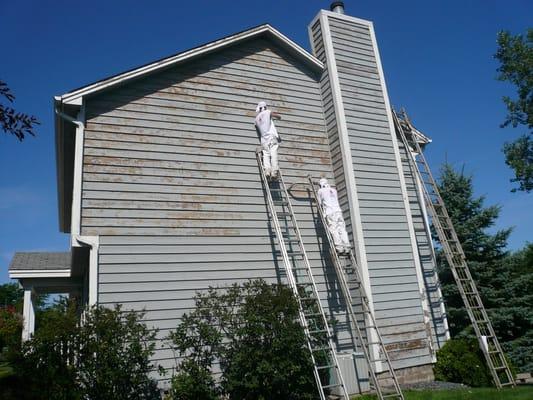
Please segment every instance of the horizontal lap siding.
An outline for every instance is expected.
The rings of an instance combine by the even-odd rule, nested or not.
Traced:
[[[305,182],[307,175],[333,177],[328,138],[326,134],[320,84],[317,77],[268,40],[256,39],[148,77],[88,100],[86,106],[87,123],[85,133],[82,204],[82,235],[100,235],[99,276],[99,302],[103,304],[124,303],[125,307],[146,311],[145,320],[165,333],[175,327],[182,313],[192,309],[194,292],[213,286],[224,286],[260,277],[275,282],[284,280],[283,264],[273,249],[273,238],[255,156],[259,142],[253,123],[257,101],[265,100],[284,117],[276,124],[283,140],[279,151],[280,165],[288,184]],[[293,187],[293,203],[323,303],[341,322],[345,320],[344,307],[338,297],[337,285],[322,243],[323,231],[316,226],[316,213],[304,186]],[[155,355],[169,368],[171,362],[168,350],[162,350]],[[338,332],[339,342],[346,342],[347,332]]]
[[[345,178],[345,172],[343,166],[341,150],[337,128],[335,110],[330,83],[329,71],[325,69],[320,79],[320,84],[324,105],[324,115],[329,141],[334,176],[340,204],[342,209],[347,231],[350,239],[353,243],[353,232],[351,224],[350,213]],[[326,59],[325,50],[321,28],[319,19],[311,28],[311,39],[313,42],[315,56],[325,63]]]
[[[423,313],[405,205],[403,199],[400,179],[378,67],[368,26],[354,22],[349,22],[330,16],[329,21],[347,125],[354,174],[360,208],[360,214],[365,244],[371,288],[376,316],[396,368],[430,363],[430,359],[427,334],[423,320]]]
[[[445,316],[442,310],[443,304],[442,294],[440,292],[440,284],[437,273],[435,261],[433,253],[431,239],[428,235],[418,195],[418,188],[406,151],[405,147],[399,138],[400,153],[402,160],[403,169],[406,183],[417,242],[427,298],[430,309],[432,323],[431,327],[433,338],[433,342],[438,348],[442,347],[446,339]]]

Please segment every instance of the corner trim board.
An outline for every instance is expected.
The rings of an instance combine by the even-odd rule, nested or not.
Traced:
[[[328,18],[326,13],[321,12],[319,15],[322,29],[322,36],[324,43],[324,49],[326,53],[326,63],[330,82],[339,139],[339,144],[341,149],[348,201],[350,210],[350,217],[352,225],[354,243],[356,252],[360,266],[363,283],[369,302],[369,308],[375,316],[372,293],[370,283],[362,223],[358,216],[360,216],[360,210],[357,193],[357,189],[348,135],[348,130],[340,85],[331,35]],[[375,330],[371,329],[366,333],[369,333],[372,342],[378,342]],[[373,359],[379,359],[377,345],[372,345]],[[379,373],[384,369],[381,361],[376,361],[376,369]]]

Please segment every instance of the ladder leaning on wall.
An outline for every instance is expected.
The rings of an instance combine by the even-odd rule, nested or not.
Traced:
[[[276,234],[278,247],[282,258],[288,283],[294,294],[299,306],[299,318],[305,334],[313,365],[313,371],[321,400],[326,400],[327,396],[332,389],[338,391],[343,399],[350,400],[343,380],[332,339],[332,332],[328,324],[327,318],[320,301],[317,288],[299,229],[281,171],[276,181],[268,181],[264,170],[260,151],[256,151],[256,155],[271,221]],[[331,384],[328,378],[332,371],[336,379]]]
[[[494,381],[497,388],[505,386],[515,386],[514,379],[497,338],[474,281],[469,270],[464,252],[437,186],[423,153],[420,145],[414,136],[409,141],[404,130],[404,126],[413,132],[413,127],[404,111],[401,121],[394,110],[393,117],[395,125],[406,151],[410,166],[422,189],[424,202],[429,211],[434,226],[443,250],[458,288],[481,348]]]
[[[348,256],[338,254],[331,234],[327,228],[327,222],[323,211],[318,201],[318,197],[312,177],[308,176],[309,182],[312,189],[312,194],[328,241],[330,256],[334,266],[349,315],[352,332],[355,336],[368,366],[371,389],[375,392],[379,400],[389,399],[405,400],[391,362],[385,347],[362,282],[358,264],[352,249]],[[385,366],[382,373],[377,372],[378,363]],[[352,296],[353,292],[358,293],[357,299]],[[362,308],[359,313],[355,312],[355,308]],[[358,322],[358,315],[362,317],[362,321]]]

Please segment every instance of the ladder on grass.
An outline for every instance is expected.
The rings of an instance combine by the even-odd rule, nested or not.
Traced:
[[[412,132],[413,127],[404,111],[402,121],[393,110],[393,119],[407,153],[407,157],[412,170],[419,182],[423,192],[424,202],[430,213],[436,232],[458,288],[491,374],[497,388],[505,386],[515,386],[514,377],[509,367],[483,304],[479,293],[469,270],[464,252],[442,198],[439,193],[436,182],[432,175],[419,143],[413,135],[409,141],[401,123]]]
[[[269,181],[266,176],[262,161],[261,153],[257,151],[256,155],[271,221],[276,234],[278,246],[283,260],[288,283],[294,294],[299,306],[299,319],[305,333],[307,344],[313,363],[313,371],[321,400],[325,400],[332,390],[339,392],[342,399],[350,400],[343,380],[332,339],[332,332],[328,324],[327,317],[321,304],[317,288],[289,196],[280,170],[278,179],[274,181]],[[329,373],[333,373],[336,378],[334,382],[329,382]]]
[[[329,244],[329,251],[339,282],[349,315],[351,328],[358,341],[359,346],[364,355],[369,371],[369,381],[371,388],[376,394],[379,400],[389,399],[394,400],[405,400],[380,333],[373,313],[370,308],[369,301],[365,291],[359,271],[359,267],[352,249],[348,255],[340,255],[337,251],[331,234],[327,228],[327,223],[325,215],[318,201],[318,197],[313,180],[308,176],[314,200]],[[381,373],[376,372],[378,364],[385,367]],[[354,310],[360,307],[360,312]],[[359,295],[353,296],[354,291]]]

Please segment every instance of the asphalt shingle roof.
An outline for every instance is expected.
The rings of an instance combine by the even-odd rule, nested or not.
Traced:
[[[69,270],[71,266],[71,252],[16,252],[10,264],[9,269],[10,271],[21,270],[55,270],[64,269]]]

